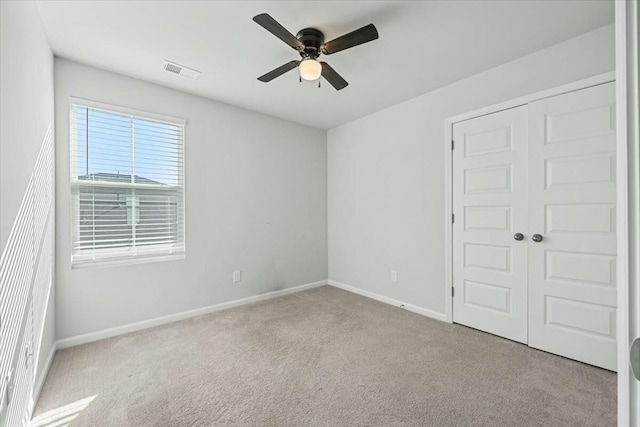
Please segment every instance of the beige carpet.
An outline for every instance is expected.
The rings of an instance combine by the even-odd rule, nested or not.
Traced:
[[[616,417],[616,374],[572,361],[462,326],[446,324],[327,286],[271,300],[64,350],[57,352],[37,406],[38,425],[60,425],[74,417],[71,426],[451,426],[615,426]]]

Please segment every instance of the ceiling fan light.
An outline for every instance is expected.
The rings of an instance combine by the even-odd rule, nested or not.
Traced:
[[[321,75],[322,71],[322,67],[320,63],[314,59],[309,59],[302,60],[299,66],[299,72],[302,79],[309,81],[317,80]]]

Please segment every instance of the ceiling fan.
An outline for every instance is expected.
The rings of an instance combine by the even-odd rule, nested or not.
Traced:
[[[328,55],[378,39],[378,32],[374,25],[370,24],[337,38],[325,43],[323,33],[315,28],[305,28],[301,30],[294,36],[266,12],[255,16],[253,20],[294,49],[298,51],[302,59],[291,61],[259,77],[259,81],[268,82],[295,68],[299,68],[300,79],[312,81],[324,77],[336,90],[340,90],[347,86],[348,82],[341,77],[334,69],[325,62],[316,60],[321,54]]]

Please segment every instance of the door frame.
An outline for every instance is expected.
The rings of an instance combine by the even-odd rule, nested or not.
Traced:
[[[445,224],[445,244],[444,248],[445,260],[445,314],[447,323],[453,323],[453,298],[452,294],[453,280],[453,225],[452,221],[453,215],[453,168],[452,141],[454,124],[482,116],[525,105],[534,101],[559,95],[611,82],[616,80],[616,72],[608,72],[584,79],[496,104],[445,119],[444,129],[445,141]],[[617,138],[618,149],[617,154],[626,159],[626,153],[621,153],[619,147],[621,141]],[[619,277],[616,285],[621,286]],[[618,227],[618,232],[620,235],[622,227]],[[617,159],[618,165],[622,159]]]
[[[638,68],[639,28],[640,13],[638,3],[633,1],[615,1],[616,101],[617,161],[616,165],[617,181],[617,197],[618,255],[617,259],[618,279],[618,307],[617,314],[618,360],[618,426],[640,427],[640,383],[633,375],[630,368],[630,346],[633,339],[640,337],[640,271],[638,266],[640,259],[640,142],[638,117],[640,113],[638,89],[639,72]]]

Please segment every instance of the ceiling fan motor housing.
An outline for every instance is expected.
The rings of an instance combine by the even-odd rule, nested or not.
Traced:
[[[320,31],[314,28],[306,28],[301,30],[297,33],[296,38],[304,45],[304,49],[300,51],[300,55],[304,58],[311,58],[316,59],[321,53],[321,47],[324,43],[324,34]]]

